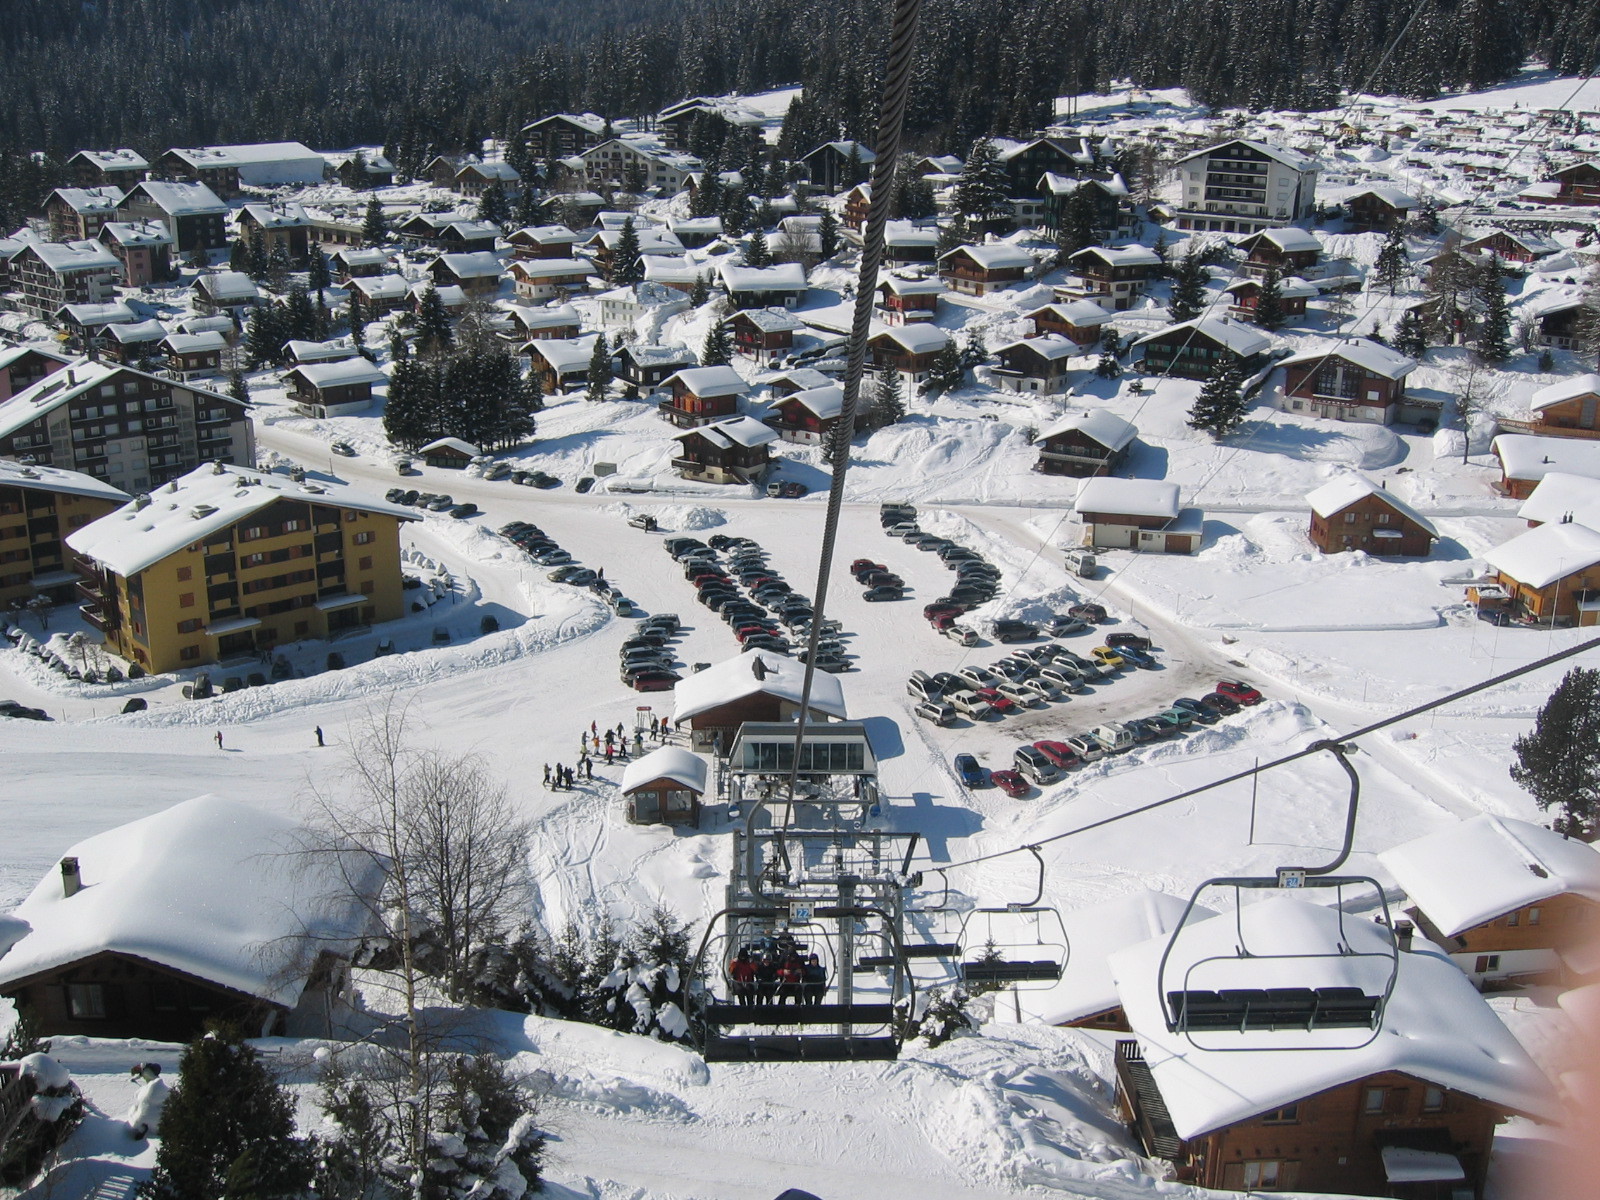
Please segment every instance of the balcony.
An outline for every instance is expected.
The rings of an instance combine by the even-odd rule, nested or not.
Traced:
[[[86,623],[104,635],[113,633],[118,627],[119,623],[116,611],[112,609],[103,609],[94,605],[81,605],[79,611]]]
[[[1184,1144],[1178,1134],[1159,1088],[1136,1040],[1129,1039],[1116,1042],[1115,1067],[1122,1093],[1132,1111],[1132,1121],[1147,1152],[1152,1156],[1175,1162],[1180,1161],[1184,1153]]]

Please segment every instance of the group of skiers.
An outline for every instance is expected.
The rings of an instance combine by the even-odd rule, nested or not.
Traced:
[[[827,972],[815,953],[802,957],[803,948],[795,944],[790,936],[786,934],[741,948],[728,968],[734,998],[740,1006],[786,1004],[792,999],[798,1007],[821,1005],[828,986]]]

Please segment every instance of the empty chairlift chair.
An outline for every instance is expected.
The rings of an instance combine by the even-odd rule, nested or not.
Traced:
[[[1025,904],[1009,904],[1003,907],[974,909],[963,919],[960,937],[960,977],[964,983],[1044,991],[1060,981],[1070,954],[1065,927],[1057,908],[1041,904],[1044,876],[1044,861],[1036,849],[1029,847],[1038,862],[1039,874],[1035,897]]]

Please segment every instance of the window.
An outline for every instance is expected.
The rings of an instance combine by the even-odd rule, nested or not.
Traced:
[[[68,984],[67,995],[69,1013],[74,1020],[98,1020],[105,1019],[107,1015],[105,992],[104,986],[100,984]]]
[[[1423,1111],[1428,1112],[1438,1112],[1444,1108],[1445,1099],[1443,1090],[1435,1087],[1427,1087],[1424,1092]]]
[[[1374,1087],[1365,1089],[1363,1101],[1363,1111],[1367,1114],[1379,1114],[1384,1111],[1385,1095],[1385,1089],[1380,1087]]]
[[[375,535],[371,530],[356,532],[352,539],[354,544],[359,545],[364,545],[372,543]]]
[[[373,560],[372,556],[363,556],[358,561],[358,570],[367,571],[371,570],[373,565]]]
[[[181,648],[179,654],[181,661],[194,661],[199,659],[200,655],[200,647],[196,645],[189,645]]]
[[[1293,1104],[1262,1114],[1260,1120],[1266,1124],[1292,1124],[1298,1122],[1298,1104]]]
[[[1474,969],[1474,973],[1484,973],[1499,970],[1500,957],[1497,953],[1490,955],[1481,955],[1477,956]]]
[[[1378,514],[1376,519],[1378,524],[1382,525],[1386,525],[1390,523],[1390,514],[1386,512]]]
[[[1352,511],[1347,511],[1344,515],[1344,522],[1347,524],[1354,524],[1356,519],[1356,514]]]
[[[188,581],[192,579],[192,568],[187,566],[177,568],[177,581]]]
[[[1540,924],[1541,918],[1541,908],[1536,906],[1528,909],[1528,919],[1527,924],[1530,926],[1536,926]]]
[[[1270,1189],[1278,1187],[1280,1162],[1276,1160],[1266,1160],[1264,1161],[1247,1161],[1244,1165],[1244,1185],[1246,1189]]]
[[[192,618],[181,621],[177,624],[177,632],[181,634],[187,634],[199,631],[202,625],[201,619],[196,618]]]
[[[183,608],[193,607],[195,604],[195,597],[194,593],[184,593],[179,595],[179,606]]]
[[[1506,926],[1513,929],[1519,925],[1519,918],[1520,914],[1515,910],[1507,915],[1506,920]]]

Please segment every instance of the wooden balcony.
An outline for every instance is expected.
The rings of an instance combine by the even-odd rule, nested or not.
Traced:
[[[1136,1040],[1127,1039],[1116,1042],[1115,1067],[1122,1095],[1132,1111],[1132,1124],[1149,1155],[1178,1163],[1184,1155],[1184,1143],[1177,1133],[1159,1088]]]

